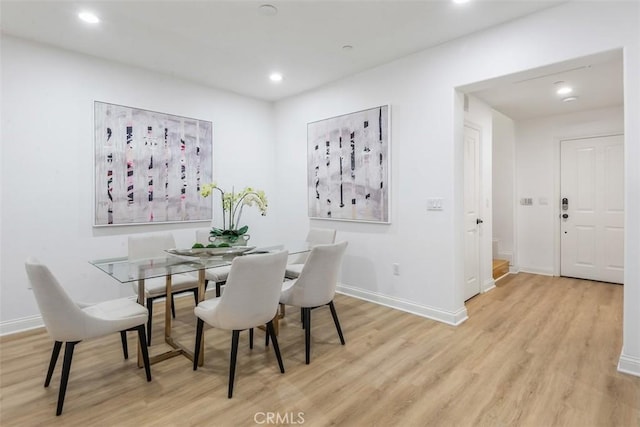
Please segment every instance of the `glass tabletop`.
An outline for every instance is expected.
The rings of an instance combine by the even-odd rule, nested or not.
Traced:
[[[236,256],[247,256],[281,250],[288,250],[289,254],[298,254],[310,251],[310,245],[306,242],[292,242],[292,243],[262,246],[242,254],[235,254],[222,256],[192,257],[169,254],[165,257],[142,260],[131,261],[126,257],[113,258],[90,261],[90,263],[120,282],[125,283],[156,277],[164,277],[169,274],[176,274],[197,271],[203,269],[215,268],[230,265]]]

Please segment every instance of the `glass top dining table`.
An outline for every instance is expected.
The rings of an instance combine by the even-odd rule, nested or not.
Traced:
[[[300,254],[310,251],[311,247],[308,242],[293,242],[268,246],[260,246],[242,253],[222,255],[203,255],[195,256],[176,255],[176,253],[191,253],[195,251],[186,250],[167,250],[167,257],[131,261],[126,257],[113,258],[90,261],[90,263],[105,273],[122,283],[137,283],[138,304],[145,305],[145,280],[164,277],[166,285],[165,294],[169,295],[171,291],[172,276],[177,274],[197,272],[198,280],[198,302],[203,301],[205,297],[205,270],[218,268],[231,265],[235,256],[249,256],[276,251],[287,250],[290,255]],[[192,351],[176,341],[172,335],[171,298],[165,298],[165,343],[169,344],[172,349],[163,353],[150,356],[150,362],[155,363],[181,354],[193,361],[195,356]],[[204,345],[201,345],[197,363],[202,366],[204,359]],[[140,347],[138,347],[138,366],[142,367],[142,359]]]
[[[241,254],[192,256],[176,255],[167,252],[167,257],[132,261],[125,257],[103,259],[90,261],[90,263],[105,273],[122,283],[128,283],[137,281],[141,279],[147,279],[183,273],[193,272],[230,265],[236,256],[246,256],[280,250],[287,250],[290,255],[305,253],[310,250],[309,242],[290,242],[290,243],[267,246],[260,246]]]

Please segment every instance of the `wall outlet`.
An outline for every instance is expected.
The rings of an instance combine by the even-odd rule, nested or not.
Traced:
[[[400,274],[399,264],[397,263],[393,263],[395,264],[392,264],[393,273],[394,275],[399,276]]]

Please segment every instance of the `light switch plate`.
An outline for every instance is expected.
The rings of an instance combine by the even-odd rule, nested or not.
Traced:
[[[427,201],[427,210],[433,211],[434,210],[443,210],[443,199],[441,198],[428,198]]]

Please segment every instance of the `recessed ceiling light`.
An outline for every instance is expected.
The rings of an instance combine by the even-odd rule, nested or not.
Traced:
[[[343,45],[342,48],[343,51],[349,51],[353,50],[353,46],[351,45]]]
[[[564,102],[571,102],[576,100],[579,98],[576,96],[569,96],[571,97],[566,97],[561,100]]]
[[[264,16],[273,16],[277,15],[278,11],[278,9],[274,6],[270,4],[264,4],[259,6],[259,13]]]
[[[451,0],[454,2],[452,3],[458,4],[462,4],[467,3],[471,0]]]
[[[283,76],[281,73],[275,72],[271,74],[270,73],[269,79],[273,82],[280,82],[283,80]]]
[[[570,93],[574,90],[569,86],[560,86],[556,91],[557,94],[560,95],[565,95]]]
[[[100,19],[94,14],[90,12],[86,11],[78,13],[78,17],[83,21],[91,24],[95,24],[100,22]]]

